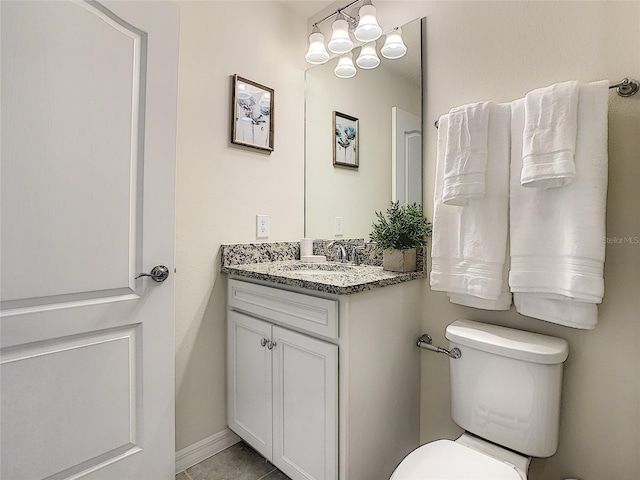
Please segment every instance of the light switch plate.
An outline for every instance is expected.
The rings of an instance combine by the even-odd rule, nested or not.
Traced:
[[[339,235],[337,236],[343,235],[343,217],[335,217],[334,226],[334,235]]]

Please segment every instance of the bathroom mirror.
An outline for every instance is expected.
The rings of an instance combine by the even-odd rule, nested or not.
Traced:
[[[311,67],[306,71],[305,180],[305,236],[312,238],[368,238],[376,211],[385,211],[392,199],[398,199],[402,202],[422,202],[422,49],[424,30],[424,19],[417,19],[402,26],[402,37],[407,47],[407,54],[400,59],[388,60],[378,53],[385,40],[384,34],[377,42],[377,51],[381,61],[377,68],[368,70],[358,68],[355,76],[348,79],[339,78],[334,75],[337,57],[324,64]],[[357,169],[333,164],[333,144],[335,140],[334,111],[358,119],[358,137],[359,165]],[[354,61],[360,53],[360,47],[353,51]]]

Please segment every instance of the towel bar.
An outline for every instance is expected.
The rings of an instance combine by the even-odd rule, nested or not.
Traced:
[[[433,351],[439,353],[443,353],[450,357],[450,358],[457,359],[461,358],[462,354],[461,350],[457,348],[454,348],[450,350],[432,345],[432,338],[429,334],[424,334],[417,340],[417,345],[418,347]]]
[[[628,97],[633,95],[639,91],[640,87],[640,83],[639,81],[629,77],[626,77],[621,81],[613,84],[608,87],[611,88],[616,88],[618,95],[624,97]]]
[[[622,97],[629,97],[636,94],[640,88],[640,82],[637,80],[630,77],[626,77],[620,81],[612,84],[609,87],[609,89],[615,88],[618,95]],[[439,122],[437,119],[434,123],[435,128],[438,128]]]

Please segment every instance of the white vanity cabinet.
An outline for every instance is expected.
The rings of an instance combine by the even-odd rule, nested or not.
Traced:
[[[337,302],[231,280],[229,290],[228,333],[228,419],[230,428],[292,479],[338,479],[338,346],[275,324],[274,321],[330,334],[337,329]]]
[[[231,429],[292,479],[341,480],[387,480],[397,464],[419,441],[419,350],[414,344],[420,333],[419,312],[419,280],[349,295],[335,295],[287,287],[279,287],[230,279],[228,294],[228,422]]]

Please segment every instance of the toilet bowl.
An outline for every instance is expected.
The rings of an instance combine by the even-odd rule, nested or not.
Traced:
[[[557,451],[563,363],[568,355],[568,343],[563,339],[467,320],[457,320],[447,327],[445,335],[450,342],[450,348],[460,350],[461,356],[449,359],[451,387],[451,412],[453,421],[466,431],[458,440],[437,440],[418,447],[406,456],[395,469],[389,480],[526,480],[531,457],[550,457]]]
[[[455,441],[447,440],[439,440],[422,445],[407,455],[393,473],[390,480],[526,480],[530,457],[523,456],[465,433]]]

